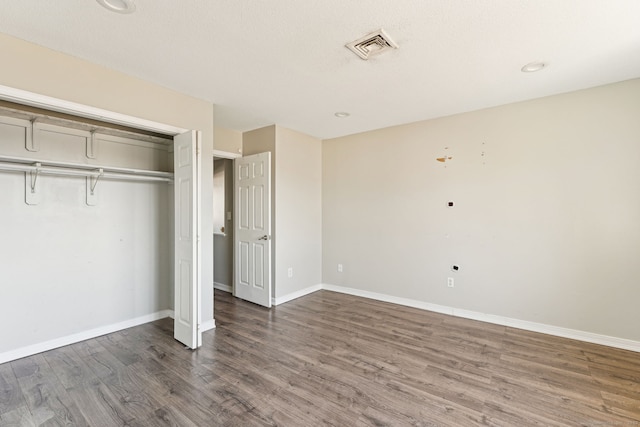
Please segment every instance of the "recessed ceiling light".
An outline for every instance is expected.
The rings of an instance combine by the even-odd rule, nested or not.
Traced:
[[[346,118],[350,116],[351,115],[347,112],[336,112],[334,115],[339,118]]]
[[[119,13],[126,14],[130,14],[134,12],[136,8],[133,0],[97,0],[98,3],[107,9],[114,12]]]
[[[525,65],[521,68],[522,73],[523,72],[536,72],[541,70],[545,68],[547,64],[543,62],[535,61],[537,62],[532,62]]]

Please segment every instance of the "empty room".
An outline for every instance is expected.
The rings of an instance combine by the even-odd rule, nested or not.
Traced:
[[[2,3],[0,11],[0,426],[640,426],[640,35],[640,3],[634,0],[487,1],[449,0],[295,1],[26,0]]]

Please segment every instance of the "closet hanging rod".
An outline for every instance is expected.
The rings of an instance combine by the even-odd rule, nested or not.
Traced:
[[[64,169],[75,169],[82,173],[74,173],[74,175],[89,176],[97,173],[98,170],[102,169],[106,178],[109,173],[113,178],[116,174],[120,178],[134,177],[157,178],[162,178],[161,181],[173,181],[173,172],[165,172],[139,169],[127,168],[88,164],[54,161],[0,155],[0,161],[4,165],[24,166],[35,167],[36,164],[40,164],[40,171],[44,168],[53,167],[57,171]],[[35,169],[10,169],[14,170],[35,171]],[[10,170],[5,168],[4,170]]]
[[[21,172],[35,172],[42,175],[76,176],[91,177],[96,178],[125,180],[146,181],[171,182],[173,178],[168,176],[157,176],[115,172],[110,172],[100,168],[92,169],[77,169],[66,167],[58,167],[44,166],[41,164],[34,165],[14,163],[0,162],[0,171]]]

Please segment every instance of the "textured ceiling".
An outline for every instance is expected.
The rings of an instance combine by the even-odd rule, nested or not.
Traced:
[[[137,11],[132,15],[112,14],[92,0],[6,0],[0,4],[0,31],[158,84],[217,104],[216,125],[243,131],[276,123],[323,139],[554,94],[640,77],[640,1],[636,0],[278,0],[136,0]],[[400,48],[364,62],[345,48],[344,44],[382,27]],[[520,68],[526,63],[541,60],[549,66],[539,73],[521,73]],[[339,110],[352,113],[348,119],[339,119],[333,115]]]

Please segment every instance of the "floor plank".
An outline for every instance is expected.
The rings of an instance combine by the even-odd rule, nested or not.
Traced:
[[[24,405],[8,411],[0,413],[0,425],[4,427],[32,427],[37,426],[31,415],[31,413],[28,408]]]
[[[215,290],[216,329],[204,334],[202,347],[192,352],[173,339],[173,321],[164,319],[5,364],[0,365],[0,426],[86,425],[169,426],[475,426],[589,426],[640,425],[640,354],[496,325],[325,291],[320,291],[268,310]]]
[[[27,405],[34,423],[38,425],[89,425],[78,407],[77,401],[71,398],[53,370],[48,364],[44,356],[41,354],[15,361],[10,363],[12,367],[17,380],[26,399]]]
[[[3,408],[3,412],[9,412],[24,406],[26,403],[24,396],[13,371],[9,363],[0,364],[0,408]]]

